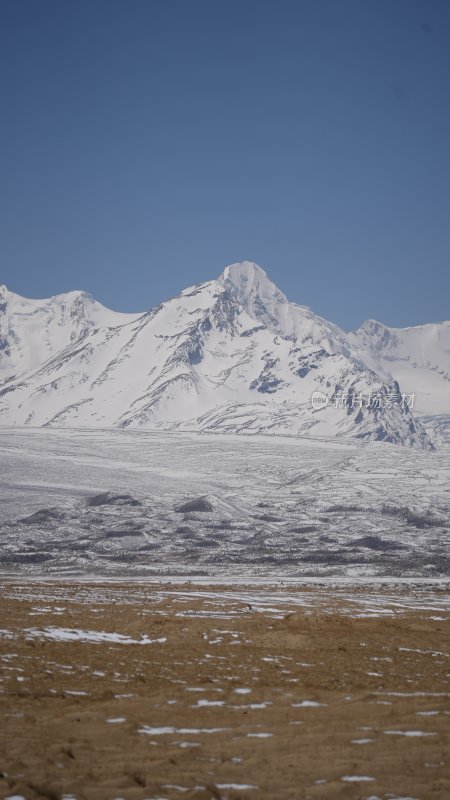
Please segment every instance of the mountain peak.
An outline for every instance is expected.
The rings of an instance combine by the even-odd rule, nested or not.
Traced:
[[[258,275],[267,278],[267,274],[260,266],[253,262],[244,260],[246,261],[236,262],[226,267],[221,277],[228,278],[232,276],[236,277],[240,276],[243,280],[251,278]]]
[[[289,336],[293,334],[292,324],[286,324],[286,316],[289,316],[289,304],[286,297],[268,277],[265,271],[255,263],[247,261],[230,264],[218,279],[252,318],[264,324],[270,330],[275,333]]]
[[[248,261],[234,263],[226,267],[219,279],[237,298],[244,306],[246,301],[252,297],[259,296],[260,298],[276,296],[277,302],[287,302],[287,298],[268,277],[266,273],[258,264]]]

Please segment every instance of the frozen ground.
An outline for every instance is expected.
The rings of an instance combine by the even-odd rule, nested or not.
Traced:
[[[248,436],[112,430],[0,428],[1,569],[4,573],[46,575],[161,576],[165,575],[261,577],[374,576],[438,578],[449,576],[450,504],[450,448],[427,452],[377,443],[362,445],[352,441],[324,441],[276,436]]]

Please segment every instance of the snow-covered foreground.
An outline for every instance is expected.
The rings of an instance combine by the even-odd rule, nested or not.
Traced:
[[[174,575],[222,577],[380,576],[432,578],[449,576],[450,449],[429,452],[377,443],[363,445],[354,441],[325,441],[277,436],[250,436],[121,430],[0,428],[1,569],[5,572],[40,575],[79,574],[153,576]]]

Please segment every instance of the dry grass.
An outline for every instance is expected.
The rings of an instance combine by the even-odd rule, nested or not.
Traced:
[[[81,800],[149,800],[153,798],[289,800],[402,796],[447,800],[450,795],[449,751],[450,701],[449,615],[445,612],[417,610],[388,617],[356,618],[346,614],[352,602],[327,595],[319,588],[314,613],[286,610],[279,614],[250,611],[247,603],[212,595],[203,598],[172,590],[172,596],[150,586],[145,590],[123,585],[114,586],[99,600],[94,588],[64,589],[64,601],[48,599],[53,593],[43,584],[39,600],[36,586],[23,591],[10,586],[0,601],[1,625],[13,638],[0,637],[3,724],[0,729],[0,797],[22,796],[29,800],[60,800],[66,794]],[[139,641],[142,635],[167,641],[148,645],[107,642],[55,641],[26,631],[50,626],[121,633]],[[385,731],[421,731],[431,736],[386,735]],[[344,776],[373,777],[371,782],[345,782]],[[238,788],[250,784],[258,789]]]

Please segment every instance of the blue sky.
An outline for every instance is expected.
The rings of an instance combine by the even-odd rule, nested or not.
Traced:
[[[0,282],[25,296],[40,297],[77,288],[86,289],[107,306],[121,310],[145,310],[190,284],[217,276],[227,263],[244,259],[257,261],[288,296],[348,329],[371,317],[392,325],[409,325],[450,318],[450,3],[443,0],[123,0],[0,0]]]

